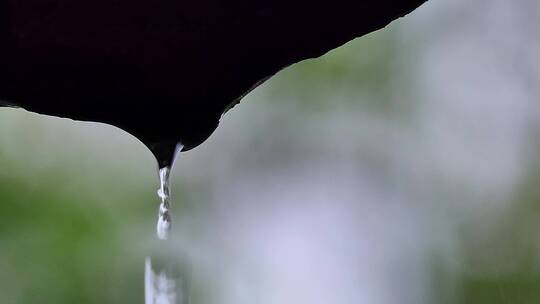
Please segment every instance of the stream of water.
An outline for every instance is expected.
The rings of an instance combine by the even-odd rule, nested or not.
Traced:
[[[186,276],[180,272],[176,271],[175,267],[174,254],[173,257],[166,258],[164,263],[160,265],[156,265],[155,258],[151,257],[147,257],[145,263],[145,304],[187,304],[187,286],[185,278]],[[183,148],[182,144],[178,144],[172,161],[168,162],[172,165],[159,168],[158,172],[160,185],[157,194],[160,200],[156,230],[157,237],[161,242],[162,247],[168,247],[167,241],[170,235],[172,225],[170,191],[170,173],[176,156]]]
[[[170,167],[164,167],[159,169],[159,173],[160,187],[157,192],[158,196],[161,201],[159,208],[158,219],[156,229],[157,235],[159,239],[163,240],[167,240],[169,236],[171,228],[170,198],[170,192],[169,188],[170,182]]]

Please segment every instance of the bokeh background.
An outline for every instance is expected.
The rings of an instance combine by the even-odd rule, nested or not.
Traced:
[[[156,164],[150,152],[132,136],[112,126],[41,116],[18,109],[0,109],[0,303],[144,303],[144,258],[166,250],[188,272],[191,303],[262,303],[411,304],[434,303],[538,303],[540,299],[540,105],[540,2],[536,0],[431,0],[407,17],[318,58],[289,67],[252,92],[222,118],[220,127],[205,144],[180,156],[172,174],[174,230],[169,244],[156,241],[154,232],[158,205]]]

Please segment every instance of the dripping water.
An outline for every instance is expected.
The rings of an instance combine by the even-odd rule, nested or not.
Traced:
[[[172,160],[157,160],[160,167],[158,173],[160,185],[157,194],[161,202],[160,201],[158,216],[158,220],[156,228],[157,235],[159,239],[164,240],[168,239],[170,233],[172,222],[171,214],[170,191],[170,172],[175,160],[178,153],[182,151],[183,145],[179,143],[176,147],[175,153],[173,155]],[[162,166],[161,164],[168,164]]]
[[[183,148],[183,144],[178,144],[174,153],[172,159],[158,159],[159,168],[158,172],[159,180],[159,189],[156,191],[160,201],[156,231],[157,236],[160,241],[158,245],[162,251],[168,252],[167,258],[162,255],[158,258],[154,257],[147,257],[145,263],[145,304],[187,304],[187,288],[186,271],[178,271],[178,266],[173,256],[169,256],[172,250],[167,250],[169,246],[168,242],[164,242],[169,238],[172,225],[170,191],[170,173],[175,159],[177,155]]]
[[[160,187],[157,192],[158,196],[161,201],[159,208],[158,219],[156,230],[158,238],[162,240],[168,239],[171,228],[170,200],[169,179],[170,181],[170,167],[164,167],[159,169],[159,173]]]

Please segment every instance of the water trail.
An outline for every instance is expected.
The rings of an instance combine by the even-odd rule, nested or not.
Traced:
[[[169,182],[170,178],[170,167],[164,167],[159,169],[159,173],[160,187],[157,192],[158,195],[161,201],[159,208],[158,220],[156,229],[158,238],[162,240],[168,239],[171,228],[170,200]]]
[[[186,271],[179,271],[175,255],[165,258],[147,257],[145,263],[145,304],[187,304],[187,288]],[[158,160],[159,165],[160,163],[172,164],[169,166],[160,166],[158,173],[159,175],[160,186],[157,192],[160,202],[157,225],[156,226],[157,237],[163,241],[168,240],[171,229],[171,223],[170,182],[170,172],[175,159],[179,152],[183,149],[183,145],[178,144],[172,160]],[[158,249],[169,254],[169,242],[164,243],[160,242]],[[156,266],[156,261],[162,263]]]
[[[183,148],[183,145],[179,143],[176,148],[172,161],[170,161],[171,166],[166,166],[159,168],[159,175],[160,187],[157,192],[158,196],[161,201],[159,208],[159,212],[157,225],[156,229],[158,238],[164,240],[168,239],[170,233],[172,222],[170,207],[170,172],[176,158],[176,157]]]

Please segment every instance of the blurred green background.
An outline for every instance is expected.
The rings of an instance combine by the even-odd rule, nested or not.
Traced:
[[[142,144],[125,132],[110,126],[42,116],[17,109],[0,109],[0,303],[144,303],[144,258],[164,249],[191,269],[191,303],[401,303],[538,303],[540,299],[540,107],[540,42],[537,31],[540,26],[540,2],[533,0],[503,1],[431,0],[406,18],[318,58],[289,67],[252,92],[223,117],[219,128],[204,145],[181,155],[172,173],[173,235],[167,247],[154,239],[158,202],[155,192],[158,186],[155,160]]]

